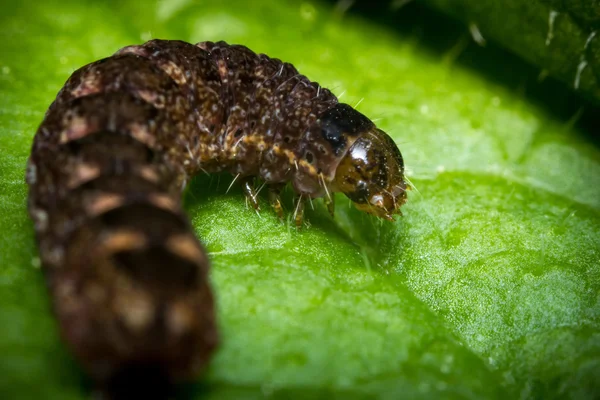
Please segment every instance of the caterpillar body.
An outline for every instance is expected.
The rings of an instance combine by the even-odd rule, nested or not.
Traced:
[[[234,175],[254,209],[259,207],[253,181],[256,177],[268,184],[270,201],[280,218],[283,214],[278,192],[289,182],[297,194],[294,221],[301,226],[304,199],[323,197],[333,215],[333,192],[343,192],[362,210],[391,221],[407,198],[402,155],[390,137],[352,107],[338,102],[334,94],[300,74],[291,64],[253,52],[244,46],[209,42],[194,44],[171,40],[152,40],[144,44],[125,47],[114,55],[85,66],[73,73],[49,108],[35,136],[25,178],[30,186],[28,206],[34,225],[44,273],[62,336],[77,360],[99,386],[109,388],[139,375],[144,379],[154,375],[169,388],[172,382],[192,378],[205,367],[218,341],[213,300],[208,280],[209,261],[181,206],[181,190],[198,171],[211,172],[228,171]]]

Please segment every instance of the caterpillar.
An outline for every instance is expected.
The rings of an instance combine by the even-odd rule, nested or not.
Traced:
[[[279,192],[290,183],[297,196],[294,214],[295,225],[302,226],[305,199],[323,198],[333,216],[335,191],[344,193],[359,209],[390,221],[407,199],[403,157],[392,139],[361,113],[339,100],[328,90],[302,76],[293,65],[226,42],[202,42],[195,45],[176,40],[152,40],[143,44],[124,47],[113,55],[75,70],[50,106],[34,138],[25,178],[29,186],[28,209],[33,222],[45,278],[62,338],[88,375],[109,393],[137,378],[153,384],[153,394],[171,387],[173,382],[194,378],[205,367],[218,343],[213,296],[208,282],[209,260],[181,206],[181,191],[197,172],[231,172],[255,210],[260,209],[254,182],[257,178],[269,186],[269,200],[279,218],[284,214]]]

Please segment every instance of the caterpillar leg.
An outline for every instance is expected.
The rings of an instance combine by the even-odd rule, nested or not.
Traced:
[[[300,194],[297,199],[296,207],[294,213],[294,221],[297,229],[301,229],[303,221],[304,215],[305,201],[302,194]]]
[[[319,184],[324,188],[326,196],[324,198],[325,203],[329,212],[332,217],[334,217],[335,207],[335,199],[330,192],[326,183],[325,178],[321,172],[318,176],[319,180]]]
[[[285,186],[284,184],[273,184],[269,186],[269,200],[271,205],[275,211],[279,219],[279,220],[283,222],[283,208],[281,203],[280,194]]]
[[[325,197],[324,201],[331,216],[334,217],[335,209],[335,197],[333,196],[329,197]]]
[[[250,203],[255,211],[260,211],[260,207],[258,201],[257,193],[254,187],[253,180],[254,182],[254,177],[246,177],[241,180],[242,189],[246,198]]]

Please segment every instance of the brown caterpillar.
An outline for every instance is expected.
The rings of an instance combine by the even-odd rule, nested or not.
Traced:
[[[229,171],[236,177],[254,208],[259,209],[253,182],[255,176],[268,184],[271,202],[280,218],[283,214],[278,192],[289,182],[298,196],[295,213],[295,224],[302,225],[304,199],[324,197],[333,216],[333,192],[345,193],[359,209],[391,221],[406,199],[403,159],[392,139],[358,111],[338,101],[332,93],[301,75],[292,65],[254,52],[243,46],[206,42],[195,45],[179,41],[152,40],[142,45],[125,47],[112,56],[82,67],[70,77],[47,112],[37,132],[28,164],[29,210],[35,226],[42,264],[63,338],[80,363],[99,386],[116,396],[124,381],[136,388],[135,377],[152,383],[154,395],[162,382],[166,391],[172,382],[194,377],[204,367],[217,343],[213,299],[208,281],[209,260],[181,207],[181,190],[195,173]]]

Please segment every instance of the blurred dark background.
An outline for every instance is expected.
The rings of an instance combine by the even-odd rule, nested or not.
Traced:
[[[549,75],[542,67],[532,64],[500,45],[491,37],[484,37],[486,43],[480,44],[476,43],[467,24],[443,13],[420,0],[330,0],[339,14],[351,14],[372,20],[403,36],[412,37],[433,54],[439,54],[440,62],[449,60],[462,68],[470,69],[490,80],[516,93],[527,101],[536,105],[566,124],[573,125],[598,144],[600,138],[600,106],[593,97],[576,92],[565,83]]]

